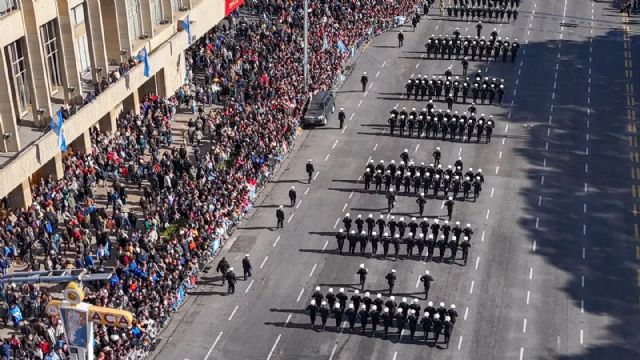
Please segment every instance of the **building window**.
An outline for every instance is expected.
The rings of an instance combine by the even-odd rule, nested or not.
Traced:
[[[151,16],[152,23],[155,25],[160,25],[164,19],[162,8],[162,4],[161,0],[151,0],[150,2]]]
[[[142,28],[141,17],[140,4],[139,0],[126,0],[126,4],[127,20],[130,39],[133,40],[140,38],[142,35]]]
[[[85,34],[75,39],[76,51],[77,56],[76,56],[79,69],[78,69],[81,74],[86,72],[90,70],[90,63],[87,34]]]
[[[13,11],[18,9],[18,1],[16,0],[0,0],[0,16],[11,13]]]
[[[84,4],[81,4],[71,9],[71,14],[70,12],[71,17],[72,25],[75,26],[79,25],[85,22],[84,13]]]
[[[173,12],[177,12],[181,11],[181,9],[185,7],[185,1],[181,0],[170,0],[171,2],[171,7]]]
[[[6,49],[8,61],[10,65],[10,69],[12,81],[12,86],[17,109],[20,117],[29,111],[28,107],[31,105],[29,86],[27,82],[26,64],[22,45],[22,41],[21,39],[8,45]]]
[[[49,82],[51,89],[53,95],[62,84],[60,72],[60,62],[57,40],[57,31],[56,20],[52,20],[41,27],[41,36],[45,54],[47,70],[49,77]]]

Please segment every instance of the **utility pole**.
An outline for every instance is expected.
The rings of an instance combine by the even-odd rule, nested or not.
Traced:
[[[304,0],[304,56],[303,60],[304,76],[304,90],[306,94],[308,91],[308,71],[309,73],[308,64],[308,0]]]

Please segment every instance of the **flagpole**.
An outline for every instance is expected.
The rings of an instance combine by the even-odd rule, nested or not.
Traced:
[[[304,90],[306,94],[308,91],[308,0],[304,0],[304,57],[303,61],[304,75]]]

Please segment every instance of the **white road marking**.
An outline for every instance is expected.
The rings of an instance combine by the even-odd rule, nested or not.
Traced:
[[[462,152],[462,147],[460,147],[459,150],[458,157],[460,157]]]
[[[292,213],[288,219],[287,222],[290,223],[295,214],[296,213]]]
[[[254,283],[254,279],[253,281],[252,279],[245,291],[245,294],[248,293],[248,292],[253,284]]]
[[[487,209],[486,219],[489,219],[490,211],[490,209]]]
[[[267,360],[270,360],[281,337],[281,334],[279,334],[272,347],[271,350],[268,355]]]
[[[355,114],[356,113],[352,113],[350,116],[349,121],[350,121],[354,118]]]
[[[443,209],[445,204],[445,201],[443,200],[441,205],[441,209]]]
[[[420,144],[417,144],[415,149],[414,152],[417,152],[419,148]]]
[[[378,71],[375,76],[376,79],[380,74],[380,71]]]
[[[307,187],[307,188],[304,193],[305,196],[309,191],[310,189],[310,187]]]
[[[346,130],[348,126],[349,125],[345,125],[341,132],[341,134],[345,134],[344,133]]]
[[[296,300],[296,302],[299,302],[304,292],[304,288],[301,288],[301,289],[298,296]]]
[[[335,149],[336,145],[338,144],[339,140],[336,139],[334,143],[335,144],[333,144],[331,149]]]
[[[584,191],[585,193],[588,192],[588,185],[586,181],[584,184]]]
[[[542,197],[540,194],[538,201],[538,206],[541,206],[542,198]]]
[[[491,192],[490,197],[493,197],[494,196],[495,188],[492,188]]]
[[[340,218],[338,218],[335,223],[333,229],[336,229],[339,222],[340,222]]]
[[[465,312],[463,319],[466,320],[467,320],[467,319],[469,312],[469,307],[466,307]]]
[[[267,261],[268,260],[268,256],[266,256],[260,266],[260,269],[262,269]]]
[[[478,270],[480,258],[479,255],[476,260],[475,269],[476,270]]]
[[[528,289],[526,299],[526,304],[529,305],[530,299],[530,292]]]
[[[587,213],[587,205],[585,202],[583,205],[583,213]]]
[[[588,164],[585,164],[585,167],[584,172],[587,173],[588,173]]]
[[[464,336],[460,336],[458,346],[458,350],[462,349],[461,348],[463,337]]]
[[[323,246],[322,251],[325,251],[326,247],[327,249],[328,244],[328,240],[326,240],[324,245]]]
[[[581,277],[581,287],[584,288],[585,284],[585,278],[583,274]]]
[[[533,276],[533,267],[530,267],[529,274],[529,280],[532,280]]]
[[[418,62],[415,67],[417,69],[418,68],[420,64]]]
[[[584,333],[583,329],[580,329],[580,343],[581,345],[584,344]]]
[[[235,306],[235,307],[228,319],[228,321],[231,321],[233,317],[237,310],[238,310],[239,306]]]
[[[525,317],[523,320],[523,331],[521,332],[526,333],[527,324],[527,320]]]
[[[484,242],[485,236],[485,231],[483,230],[481,237],[481,242]]]
[[[368,89],[367,92],[366,90],[363,96],[364,97],[366,97],[368,93]]]
[[[474,293],[473,292],[474,287],[475,283],[476,282],[472,280],[470,288],[470,294]]]
[[[348,198],[351,199],[353,196],[354,192],[352,191],[349,196]]]
[[[584,313],[584,300],[581,300],[581,313]]]
[[[524,356],[524,348],[522,347],[521,346],[520,351],[519,360],[523,360]]]
[[[583,247],[582,250],[582,259],[586,259],[586,248]]]
[[[373,149],[373,151],[376,151],[378,146],[378,143],[376,143]]]
[[[583,224],[583,235],[586,235],[586,231],[587,227],[586,224]]]
[[[360,100],[357,106],[359,108],[362,104],[363,100]]]
[[[329,360],[333,360],[333,358],[337,349],[337,343],[336,343],[333,348],[330,355]]]
[[[208,360],[208,359],[215,347],[219,341],[223,333],[223,331],[219,331],[221,332],[219,333],[211,347],[209,349],[207,353],[204,358],[204,360]]]
[[[273,247],[275,247],[280,239],[280,236],[278,236],[272,246]]]
[[[544,158],[543,161],[543,167],[546,168],[546,158]]]
[[[348,203],[345,203],[343,207],[342,212],[344,212],[348,205]]]
[[[497,175],[499,171],[499,166],[496,167],[496,173],[495,171],[496,175]]]
[[[386,60],[382,63],[381,67],[384,68],[385,64],[386,64]]]
[[[537,217],[536,220],[535,227],[536,229],[539,228],[539,217]]]
[[[319,171],[317,172],[316,173],[313,178],[313,180],[316,180],[320,172]]]
[[[502,143],[502,145],[504,145],[506,140],[506,138],[503,138]]]
[[[311,277],[316,269],[317,267],[317,262],[313,267],[309,274],[309,277]]]
[[[543,185],[544,185],[544,176],[545,175],[541,176],[541,179],[540,184]]]
[[[329,158],[330,157],[330,153],[328,153],[325,157],[324,161],[326,162]]]
[[[296,210],[297,209],[301,206],[302,202],[302,200],[300,200],[296,206]]]

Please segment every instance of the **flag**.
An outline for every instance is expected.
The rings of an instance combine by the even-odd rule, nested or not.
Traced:
[[[144,63],[144,74],[147,79],[150,75],[150,69],[148,59],[148,55],[146,47],[145,47],[137,54],[136,59],[137,60]]]
[[[187,32],[188,36],[188,44],[191,44],[192,42],[192,36],[190,28],[190,16],[188,15],[185,20],[182,20],[181,23],[183,30],[185,30]]]
[[[326,34],[325,32],[323,39],[323,43],[322,50],[325,50],[329,48],[327,39]]]
[[[56,117],[52,119],[49,125],[50,127],[58,137],[58,145],[59,149],[63,152],[67,150],[66,137],[65,139],[63,123],[64,125],[64,119],[62,113],[62,108],[57,113]]]
[[[338,48],[340,52],[344,53],[348,52],[348,50],[346,46],[343,42],[342,40],[339,40],[336,45]]]

